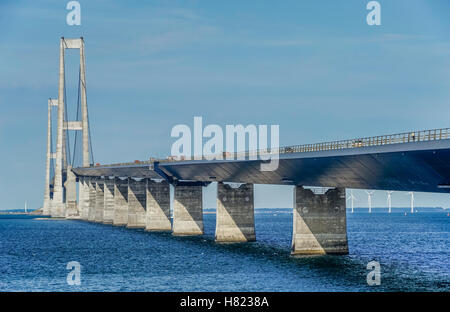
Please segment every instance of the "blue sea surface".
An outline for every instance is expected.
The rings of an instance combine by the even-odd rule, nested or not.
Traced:
[[[168,233],[157,233],[74,220],[41,220],[24,216],[0,216],[0,291],[250,291],[450,291],[450,217],[444,212],[407,214],[399,213],[347,213],[348,238],[350,254],[345,256],[316,256],[295,258],[290,256],[290,249],[292,229],[292,212],[285,209],[271,209],[269,213],[262,213],[258,210],[255,216],[257,241],[250,243],[226,244],[214,242],[215,214],[204,214],[205,235],[197,237],[175,237]],[[366,280],[368,272],[367,263],[373,260],[381,264],[381,286],[369,286]],[[81,285],[69,286],[66,280],[69,271],[66,266],[71,260],[81,263]]]

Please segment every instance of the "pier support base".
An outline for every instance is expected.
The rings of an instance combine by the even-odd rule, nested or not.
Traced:
[[[44,199],[42,214],[44,216],[52,215],[51,214],[51,200],[49,197],[48,199]]]
[[[173,227],[173,235],[199,235],[203,234],[203,221],[202,198],[202,186],[174,186]]]
[[[104,179],[100,178],[99,177],[96,181],[96,193],[95,214],[95,222],[101,223],[103,222],[104,206]]]
[[[171,231],[170,208],[170,187],[167,181],[156,182],[149,179],[147,183],[146,194],[146,206],[147,210],[146,215],[146,231]]]
[[[96,182],[95,178],[87,178],[88,187],[89,191],[89,204],[88,221],[95,221],[96,209],[96,193],[97,195],[96,188]]]
[[[127,228],[146,228],[146,185],[147,181],[144,179],[137,181],[129,178],[128,189],[128,217]]]
[[[79,179],[79,207],[80,215],[82,220],[88,220],[89,210],[89,188],[87,179],[84,177],[80,176]]]
[[[346,229],[346,209],[345,188],[340,188],[330,189],[323,194],[315,194],[311,189],[305,189],[301,186],[297,186],[294,190],[293,232],[291,255],[337,254],[348,254],[348,247]]]
[[[72,167],[68,165],[67,170],[67,176],[66,180],[64,184],[66,192],[66,206],[65,217],[70,219],[71,218],[79,218],[80,216],[77,205],[77,195],[76,180],[76,176],[72,171]]]
[[[50,207],[51,215],[52,218],[64,218],[65,216],[66,205],[65,203],[57,202],[56,200],[52,200],[51,203]]]
[[[109,178],[105,177],[104,184],[104,204],[103,223],[106,224],[111,224],[113,223],[114,215],[114,180]]]
[[[219,182],[217,188],[217,204],[216,227],[215,238],[217,242],[240,242],[255,241],[254,212],[254,189],[253,184],[243,184],[237,187],[233,187],[230,185]]]
[[[44,201],[43,214],[45,216],[51,216],[52,208],[52,204],[53,200],[49,199]]]
[[[127,224],[128,220],[128,179],[122,180],[118,178],[114,178],[114,210],[113,225],[119,226],[123,226]]]

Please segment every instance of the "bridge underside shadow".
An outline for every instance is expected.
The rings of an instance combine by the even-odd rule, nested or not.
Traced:
[[[179,180],[210,181],[217,181],[262,184],[304,185],[309,186],[334,187],[364,189],[450,193],[450,139],[437,142],[419,142],[356,148],[345,150],[336,150],[316,152],[281,154],[278,169],[274,171],[260,171],[261,160],[223,160],[172,162],[162,163],[158,165],[168,174]]]

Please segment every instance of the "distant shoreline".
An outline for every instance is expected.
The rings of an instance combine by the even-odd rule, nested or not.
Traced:
[[[42,215],[42,208],[37,209],[31,210],[26,212],[22,210],[0,210],[0,215],[28,215],[33,216]]]
[[[0,215],[6,215],[10,216],[14,215],[31,216],[42,216],[42,209],[37,209],[32,211],[27,212],[14,210],[8,210],[0,211]],[[415,209],[417,213],[429,213],[450,212],[450,208],[434,207],[416,207]],[[255,213],[286,213],[291,212],[293,208],[255,208]],[[392,213],[399,212],[409,211],[411,209],[408,207],[392,207]],[[387,212],[387,207],[373,207],[372,210],[373,213],[382,212]],[[204,208],[204,214],[216,214],[216,208]],[[369,209],[366,207],[355,207],[354,210],[356,212],[363,212]],[[351,208],[346,207],[346,211],[351,211]]]

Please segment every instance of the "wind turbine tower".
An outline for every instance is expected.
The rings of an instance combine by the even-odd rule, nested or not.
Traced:
[[[392,195],[393,191],[387,191],[387,198],[388,208],[388,212],[390,213],[392,212],[391,201],[391,193]]]
[[[407,194],[411,195],[411,213],[414,213],[414,192],[410,192]]]
[[[350,198],[351,202],[351,213],[354,213],[354,200],[356,199],[353,193],[353,189],[350,190],[350,196],[346,199],[349,200]]]
[[[368,194],[368,201],[369,213],[372,213],[372,196],[374,192],[375,191],[367,191],[366,189],[366,193]]]

